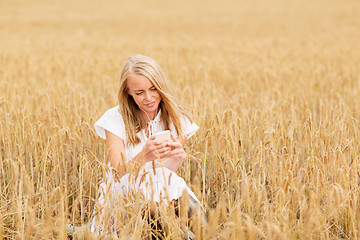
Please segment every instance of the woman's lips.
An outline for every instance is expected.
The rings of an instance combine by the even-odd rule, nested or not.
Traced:
[[[149,107],[149,108],[154,106],[155,102],[154,100],[154,102],[147,104],[144,105],[148,107]]]

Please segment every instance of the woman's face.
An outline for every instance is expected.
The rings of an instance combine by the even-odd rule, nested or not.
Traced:
[[[127,79],[127,84],[128,92],[133,98],[136,104],[148,114],[151,119],[155,118],[156,111],[161,100],[161,97],[157,89],[153,85],[148,78],[142,75],[138,74],[131,74]]]

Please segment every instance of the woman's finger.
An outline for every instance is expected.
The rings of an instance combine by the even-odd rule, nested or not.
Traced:
[[[165,152],[171,151],[171,147],[162,147],[164,148],[155,149],[154,148],[153,153],[156,157],[157,154],[161,154]]]
[[[167,145],[168,146],[176,148],[183,148],[183,144],[182,146],[181,143],[172,141],[173,142],[168,142]]]
[[[162,159],[166,158],[171,151],[171,149],[167,149],[169,150],[163,152],[160,154],[159,155],[160,158]]]
[[[185,153],[182,149],[173,149],[175,150],[171,150],[166,156],[166,157],[173,158],[180,157],[186,154]]]
[[[163,142],[163,143],[157,145],[153,145],[153,146],[156,151],[160,151],[162,149],[167,148],[165,149],[170,148],[172,147],[167,145],[169,144],[167,142]]]
[[[164,147],[158,150],[157,151],[157,152],[162,153],[166,152],[171,151],[171,147]]]

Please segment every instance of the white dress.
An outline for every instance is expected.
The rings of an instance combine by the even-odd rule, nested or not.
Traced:
[[[117,203],[116,196],[129,196],[130,192],[140,192],[145,200],[151,200],[158,202],[165,198],[170,201],[180,198],[185,190],[199,203],[199,201],[187,185],[183,178],[179,177],[176,173],[164,167],[156,167],[154,170],[152,162],[147,162],[140,171],[138,176],[132,177],[128,174],[124,175],[119,181],[114,181],[111,171],[108,171],[103,181],[100,185],[100,194],[97,205],[97,209],[101,209],[105,202],[111,205]],[[140,143],[134,146],[128,146],[124,122],[119,110],[119,105],[106,111],[103,115],[94,125],[96,132],[101,138],[106,139],[105,130],[106,130],[121,138],[125,144],[125,157],[127,162],[137,155],[143,148],[147,140],[145,129],[136,134],[140,138]],[[189,138],[200,128],[197,125],[184,117],[181,121],[184,134]],[[165,130],[164,125],[160,118],[161,114],[161,109],[154,119],[150,123],[153,133]],[[91,225],[91,230],[94,232],[98,221],[94,218]],[[170,130],[175,137],[177,137],[176,130],[171,122]],[[104,199],[109,195],[113,199]],[[106,194],[110,192],[111,190],[111,194]]]

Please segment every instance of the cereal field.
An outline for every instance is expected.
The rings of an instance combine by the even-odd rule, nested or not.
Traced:
[[[208,228],[195,231],[199,239],[353,239],[360,238],[360,13],[360,2],[356,0],[287,1],[283,0],[241,0],[167,1],[163,0],[87,1],[3,0],[0,4],[0,239],[66,239],[68,225],[79,226],[75,239],[97,239],[86,228],[91,216],[107,157],[104,141],[96,135],[92,124],[108,109],[117,105],[117,92],[120,68],[127,57],[136,53],[152,56],[163,67],[179,100],[192,115],[200,130],[186,144],[188,159],[178,173],[191,187],[204,205],[210,219]],[[119,231],[120,239],[146,239],[146,232],[136,211],[130,211],[127,220]],[[165,239],[177,239],[179,234],[174,226]]]

